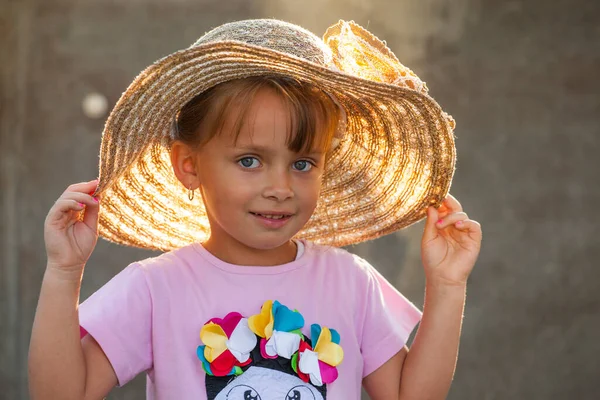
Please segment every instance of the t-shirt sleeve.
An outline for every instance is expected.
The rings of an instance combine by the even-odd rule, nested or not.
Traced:
[[[361,348],[363,359],[363,378],[373,372],[395,355],[406,343],[411,333],[421,318],[422,313],[405,297],[396,289],[374,268],[365,261],[361,260],[364,264],[367,275],[367,280],[365,300],[365,309],[362,327]]]
[[[82,333],[91,335],[99,344],[110,362],[117,376],[119,386],[123,386],[141,372],[151,368],[153,359],[151,342],[152,334],[152,302],[143,267],[135,263],[130,265],[114,277],[79,306],[79,320]]]

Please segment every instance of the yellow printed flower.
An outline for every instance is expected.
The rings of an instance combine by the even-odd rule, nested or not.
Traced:
[[[260,313],[250,317],[248,321],[250,329],[257,335],[262,338],[269,339],[272,335],[274,322],[274,318],[272,312],[273,301],[267,300],[263,305]]]

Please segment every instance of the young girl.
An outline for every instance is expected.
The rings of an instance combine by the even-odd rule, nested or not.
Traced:
[[[455,368],[467,279],[479,252],[482,231],[478,223],[469,219],[456,199],[447,194],[454,169],[453,121],[428,94],[425,84],[399,61],[384,44],[357,24],[342,21],[328,29],[323,40],[297,26],[271,19],[228,23],[204,35],[194,46],[157,61],[136,78],[111,112],[102,139],[99,180],[69,186],[50,210],[44,227],[48,260],[31,338],[29,370],[31,398],[98,399],[142,372],[147,373],[147,397],[159,399],[303,400],[310,399],[359,399],[362,384],[373,400],[443,399],[448,392]],[[421,253],[427,281],[424,311],[420,312],[364,260],[339,248],[388,234],[426,217]],[[163,255],[131,264],[79,306],[79,289],[84,268],[99,234],[113,242],[166,251]],[[419,320],[421,324],[409,353],[405,343]]]

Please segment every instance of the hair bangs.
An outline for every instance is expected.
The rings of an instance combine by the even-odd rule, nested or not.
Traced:
[[[289,118],[287,126],[287,143],[289,150],[298,153],[307,153],[315,151],[327,152],[337,129],[341,111],[329,95],[313,85],[282,76],[259,76],[230,81],[220,84],[195,97],[182,108],[175,122],[177,131],[176,138],[194,146],[201,146],[218,134],[222,134],[227,117],[234,107],[238,114],[231,132],[237,142],[244,123],[248,122],[248,114],[256,94],[263,88],[274,90],[282,99],[288,111]]]

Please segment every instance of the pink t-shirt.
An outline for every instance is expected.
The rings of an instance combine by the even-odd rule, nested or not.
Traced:
[[[219,260],[198,243],[151,258],[131,264],[79,306],[80,326],[96,339],[111,363],[121,386],[143,371],[147,372],[147,399],[231,399],[287,400],[292,399],[360,399],[362,378],[374,371],[399,351],[420,319],[421,313],[365,260],[342,249],[304,242],[304,251],[295,261],[279,266],[265,267],[232,265]],[[332,368],[321,361],[328,358],[316,352],[296,357],[296,369],[290,369],[291,358],[277,356],[282,369],[248,361],[234,374],[223,378],[210,375],[218,366],[206,364],[204,344],[200,339],[201,329],[213,318],[223,319],[231,312],[237,325],[234,331],[222,320],[213,320],[229,338],[227,346],[244,348],[255,334],[248,335],[248,317],[260,314],[262,305],[269,301],[284,306],[275,318],[275,329],[286,331],[277,335],[281,355],[295,338],[292,331],[294,323],[303,322],[300,332],[307,338],[314,338],[312,323],[332,329],[330,342],[338,342],[343,352],[343,361],[337,365],[337,379],[319,386],[320,370],[325,381],[332,376]],[[259,334],[250,360],[260,359],[265,350]],[[317,368],[315,375],[294,373],[303,362],[304,369]],[[239,360],[246,360],[247,356],[236,353]],[[292,310],[296,310],[303,318],[297,318]]]

